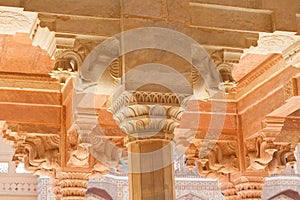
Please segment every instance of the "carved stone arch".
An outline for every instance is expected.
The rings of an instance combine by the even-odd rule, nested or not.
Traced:
[[[189,192],[191,193],[188,193],[176,198],[178,200],[205,200],[208,199],[202,196],[203,195],[192,193],[194,192]]]
[[[276,194],[268,199],[269,200],[283,199],[298,200],[300,197],[300,196],[299,192],[292,190],[288,189],[290,190],[285,190]]]

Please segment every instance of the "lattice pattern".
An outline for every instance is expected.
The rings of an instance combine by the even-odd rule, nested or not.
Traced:
[[[0,173],[8,173],[8,169],[9,163],[5,162],[0,162]]]

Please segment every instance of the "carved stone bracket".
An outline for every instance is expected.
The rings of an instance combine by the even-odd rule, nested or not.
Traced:
[[[196,159],[197,163],[198,173],[206,177],[213,178],[219,178],[219,180],[227,180],[229,174],[233,173],[233,174],[238,172],[239,170],[237,154],[236,150],[237,146],[236,142],[218,142],[217,144],[213,143],[207,145],[213,145],[213,147],[208,149],[213,149],[204,157],[202,158],[201,159],[199,153],[197,158]],[[197,144],[199,149],[202,147],[198,145],[203,143],[198,141],[198,142],[194,143]]]
[[[39,175],[52,175],[55,170],[59,167],[59,161],[60,157],[59,152],[59,145],[60,137],[54,134],[50,134],[32,135],[29,133],[20,134],[15,132],[10,131],[7,127],[7,125],[4,125],[5,128],[2,129],[2,137],[10,142],[15,150],[13,157],[13,161],[17,163],[24,162],[25,169],[29,171]]]
[[[295,147],[288,143],[275,143],[275,138],[271,139],[270,137],[265,137],[263,134],[258,136],[247,140],[246,144],[247,152],[247,170],[262,171],[266,172],[270,175],[273,173],[277,173],[284,169],[287,163],[291,163],[291,164],[295,163],[294,151]]]
[[[74,42],[73,46],[69,47],[61,48],[57,48],[57,49],[54,55],[55,60],[55,64],[54,68],[51,72],[50,74],[52,78],[54,78],[58,79],[61,83],[65,83],[68,78],[70,77],[74,77],[80,66],[83,62],[86,56],[88,55],[89,51],[82,45],[78,42],[74,41]]]
[[[240,58],[241,54],[240,52],[231,52],[224,49],[220,49],[222,50],[217,50],[213,52],[212,52],[211,56],[215,63],[218,70],[219,71],[223,81],[219,87],[227,93],[229,93],[233,87],[234,88],[236,86],[236,82],[232,76],[232,73],[233,65],[238,63]]]

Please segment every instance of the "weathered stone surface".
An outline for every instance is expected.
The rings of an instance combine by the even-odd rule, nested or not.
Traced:
[[[281,170],[285,164],[295,162],[292,152],[295,147],[288,142],[298,141],[298,126],[299,111],[296,105],[300,91],[298,43],[295,33],[285,33],[264,34],[260,32],[272,32],[276,30],[295,31],[299,30],[299,6],[296,0],[267,2],[263,0],[220,1],[212,0],[186,0],[114,1],[99,1],[91,0],[80,2],[76,0],[66,1],[17,1],[3,0],[0,5],[22,6],[27,10],[39,12],[40,24],[36,24],[37,31],[32,30],[32,37],[37,40],[46,40],[42,45],[54,59],[66,59],[65,66],[56,67],[56,73],[68,74],[61,83],[49,77],[48,73],[53,69],[54,63],[45,51],[31,45],[30,36],[25,34],[7,35],[0,36],[0,120],[6,120],[8,127],[0,133],[15,145],[16,151],[14,159],[18,161],[24,160],[27,168],[39,174],[50,174],[56,185],[57,198],[68,199],[77,198],[83,200],[88,177],[100,176],[108,172],[108,168],[105,164],[118,168],[119,163],[127,144],[132,152],[143,153],[161,148],[163,144],[177,137],[183,140],[183,145],[186,149],[186,166],[192,170],[197,166],[198,172],[207,177],[217,178],[221,181],[225,196],[230,199],[260,198],[262,177]],[[153,26],[172,29],[185,34],[205,46],[218,68],[222,64],[223,86],[231,80],[232,88],[220,99],[218,95],[185,103],[186,98],[196,91],[198,75],[193,74],[191,64],[169,52],[158,50],[142,50],[129,53],[111,64],[98,84],[97,96],[91,92],[77,96],[80,100],[75,113],[73,113],[74,87],[71,78],[76,72],[74,65],[79,67],[83,60],[94,47],[106,38],[122,31]],[[165,168],[154,172],[131,174],[132,182],[131,188],[132,197],[153,199],[156,193],[161,197],[167,194],[167,199],[173,199],[173,170],[171,164]],[[132,77],[129,72],[146,63],[159,63],[169,66],[188,82],[184,82],[173,74],[165,71],[162,66],[156,69],[153,65],[139,71]],[[131,168],[138,168],[142,165],[151,166],[166,160],[171,161],[170,156],[141,160],[131,160]],[[258,39],[260,52],[246,55],[238,62],[239,55],[246,49],[257,44]],[[187,141],[188,135],[180,135],[190,128],[195,130],[194,139]],[[89,153],[85,147],[94,143]],[[160,85],[156,84],[158,80],[167,81]],[[123,86],[117,93],[114,89],[118,86]],[[89,72],[94,68],[90,65],[85,72]],[[150,39],[141,37],[136,39],[143,40]],[[164,181],[168,184],[158,187]],[[144,137],[153,135],[149,140]],[[228,51],[231,56],[224,56]],[[206,92],[204,85],[201,92]],[[74,121],[73,114],[78,115]],[[152,135],[156,131],[160,132]]]
[[[272,11],[264,10],[247,9],[241,8],[220,6],[214,5],[204,4],[190,3],[191,8],[190,9],[193,14],[191,17],[191,24],[197,26],[215,27],[219,28],[230,29],[238,29],[251,31],[255,31],[272,32],[274,29],[272,25],[273,21],[272,16]],[[227,22],[223,24],[223,20]]]
[[[48,27],[52,31],[59,33],[66,33],[79,34],[97,36],[106,36],[104,37],[112,36],[120,32],[120,19],[110,18],[86,17],[69,15],[67,16],[56,15],[54,14],[41,13],[38,18],[42,21],[41,24],[42,27]],[[93,26],[92,24],[97,24],[97,26]]]
[[[0,65],[0,71],[6,72],[25,73],[47,74],[51,70],[54,63],[53,62],[45,51],[42,50],[38,47],[34,47],[31,45],[32,41],[30,39],[28,34],[21,34],[21,33],[13,36],[7,35],[2,35],[0,40],[1,44],[0,52],[1,56]],[[19,54],[21,56],[15,56]]]
[[[52,1],[44,1],[28,0],[24,1],[16,0],[18,1],[10,0],[4,0],[6,1],[1,1],[0,5],[5,6],[24,7],[25,10],[37,12],[55,13],[60,14],[74,15],[93,16],[101,17],[106,18],[120,18],[120,2],[117,0],[106,0],[102,1],[94,0],[89,0],[84,2],[74,1],[62,1],[58,0]]]

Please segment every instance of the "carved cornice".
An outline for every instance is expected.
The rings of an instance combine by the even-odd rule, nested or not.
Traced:
[[[261,64],[252,71],[239,80],[237,85],[234,89],[233,87],[233,91],[239,91],[243,88],[248,85],[256,79],[262,75],[267,71],[276,65],[281,61],[283,60],[281,56],[279,55],[272,55],[269,59]]]
[[[257,47],[251,47],[250,49],[246,50],[245,49],[245,53],[262,54],[281,53],[289,47],[295,42],[297,41],[299,36],[297,36],[293,33],[277,31],[273,32],[275,33],[260,33],[260,34]]]

